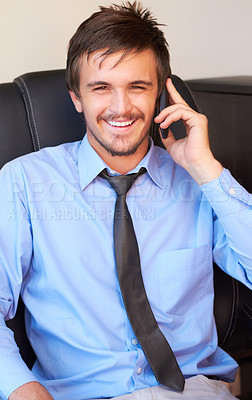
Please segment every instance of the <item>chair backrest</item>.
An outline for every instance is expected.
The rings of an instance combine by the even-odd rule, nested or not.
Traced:
[[[36,151],[43,147],[56,145],[81,139],[85,132],[85,123],[82,117],[76,112],[66,88],[64,78],[65,70],[48,71],[29,73],[16,78],[14,82],[0,85],[0,166],[14,158],[32,151]],[[250,291],[244,286],[215,267],[215,315],[219,338],[219,344],[231,353],[251,346],[252,338],[251,328],[249,329],[247,321],[251,322],[251,315],[250,320],[245,318],[252,304]],[[29,367],[31,367],[35,357],[27,341],[24,325],[24,306],[20,300],[18,311],[14,319],[6,323],[14,331],[16,340],[19,346],[21,354]],[[173,82],[182,96],[193,109],[197,110],[197,106],[186,84],[178,76],[173,76]],[[184,125],[179,122],[172,125],[174,135],[180,137],[184,135]],[[156,144],[162,147],[162,143],[157,126],[153,126],[152,135]]]
[[[23,154],[33,151],[33,147],[24,102],[18,87],[15,83],[0,84],[0,144],[1,142],[0,151],[0,168],[8,161]]]

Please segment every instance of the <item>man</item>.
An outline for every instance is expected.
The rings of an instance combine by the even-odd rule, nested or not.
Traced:
[[[189,399],[234,399],[220,379],[230,381],[235,377],[236,363],[218,347],[212,308],[213,304],[212,258],[226,271],[251,287],[252,263],[250,240],[252,219],[249,194],[239,186],[215,158],[209,149],[206,117],[192,110],[179,95],[170,80],[169,55],[164,36],[149,13],[137,4],[103,8],[83,23],[70,41],[67,68],[67,84],[77,111],[84,114],[87,130],[83,141],[46,149],[15,160],[3,168],[0,179],[0,272],[1,278],[0,297],[1,323],[0,392],[3,399],[40,399],[81,400],[94,398]],[[145,171],[128,191],[127,204],[132,217],[140,254],[142,275],[149,303],[158,325],[174,353],[179,367],[186,379],[184,391],[179,392],[159,383],[127,317],[118,280],[114,253],[113,224],[114,207],[117,195],[100,173],[106,168],[109,176],[138,172],[142,167]],[[20,292],[28,311],[26,321],[29,338],[38,357],[31,373],[20,358],[10,331],[5,327],[4,320],[14,315]],[[168,128],[172,122],[182,119],[187,129],[187,137],[176,142],[171,132],[162,140],[167,150],[154,147],[148,133],[158,99],[165,82],[169,95],[169,105],[154,118],[161,128]]]

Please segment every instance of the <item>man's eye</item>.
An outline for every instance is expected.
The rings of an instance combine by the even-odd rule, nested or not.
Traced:
[[[143,90],[144,88],[144,87],[137,85],[133,85],[132,88],[134,89],[138,89]]]
[[[145,89],[145,87],[144,86],[136,85],[132,85],[131,89],[137,91],[144,91]]]
[[[108,89],[108,87],[106,86],[98,86],[100,87],[96,87],[95,86],[94,91],[104,91]]]

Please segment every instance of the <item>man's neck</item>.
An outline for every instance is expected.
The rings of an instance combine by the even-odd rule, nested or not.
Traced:
[[[101,158],[102,158],[104,162],[108,165],[108,167],[122,175],[126,174],[137,166],[144,156],[139,157],[125,156],[110,156],[106,157],[103,153]]]

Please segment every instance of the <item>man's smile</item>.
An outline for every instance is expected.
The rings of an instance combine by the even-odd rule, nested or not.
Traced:
[[[121,121],[109,120],[105,122],[109,123],[108,124],[114,127],[127,127],[132,125],[135,121],[136,120]]]

